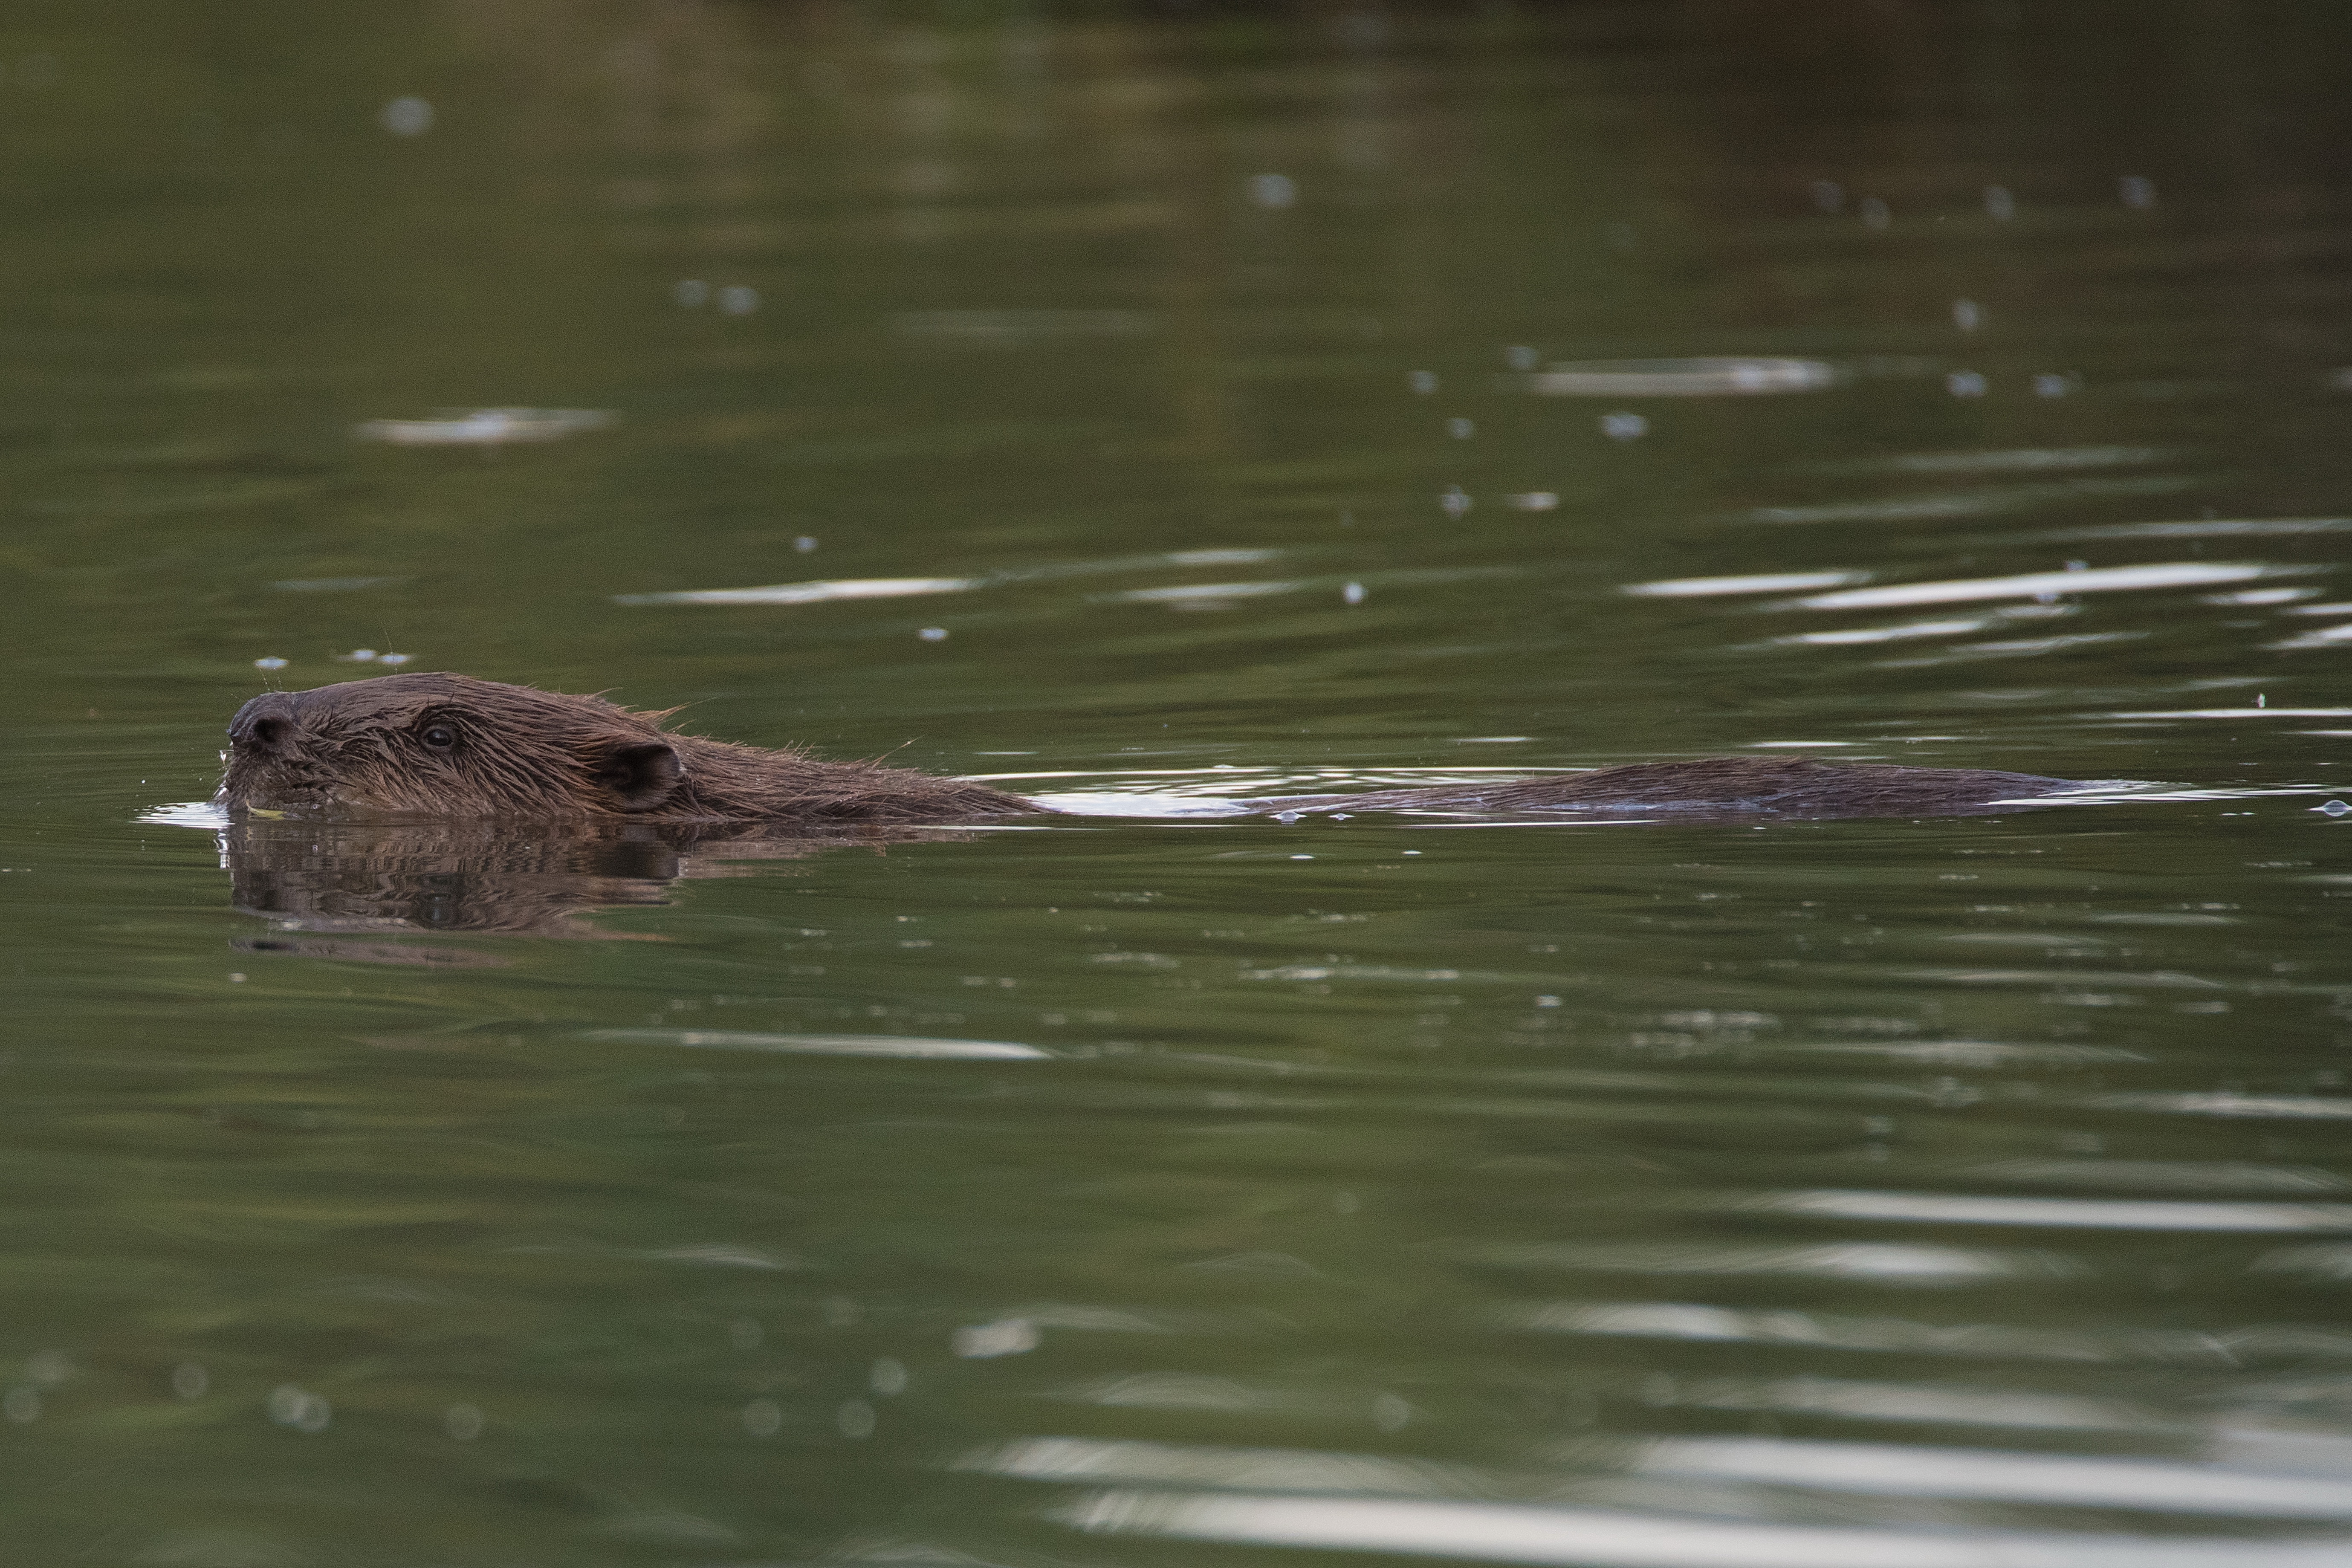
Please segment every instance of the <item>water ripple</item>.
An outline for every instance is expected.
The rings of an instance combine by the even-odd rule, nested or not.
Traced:
[[[2244,1232],[2315,1231],[2352,1232],[2352,1205],[2207,1203],[1988,1196],[1947,1194],[1821,1190],[1770,1194],[1749,1200],[1747,1206],[1768,1211],[1836,1218],[1908,1223],[2051,1226],[2141,1230]]]
[[[1107,1490],[1057,1510],[1055,1516],[1081,1531],[1245,1543],[1429,1555],[1587,1568],[2339,1568],[2352,1548],[2352,1536],[2320,1541],[2168,1540],[2115,1534],[2007,1531],[1937,1532],[1738,1522],[1599,1510],[1484,1503]]]

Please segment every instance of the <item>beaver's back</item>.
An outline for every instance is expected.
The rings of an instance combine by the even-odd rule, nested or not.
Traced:
[[[1517,781],[1440,785],[1245,803],[1263,811],[1391,810],[1517,811],[1601,809],[1763,814],[1801,816],[1942,815],[2078,788],[2074,781],[2012,772],[1865,763],[1831,763],[1810,759],[1719,757],[1621,765],[1572,774]]]

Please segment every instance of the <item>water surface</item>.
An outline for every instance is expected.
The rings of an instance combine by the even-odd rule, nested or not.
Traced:
[[[1404,1559],[1706,1568],[2321,1564],[2352,1556],[2352,968],[2344,958],[2352,529],[2348,18],[2326,4],[1218,7],[497,4],[355,10],[35,7],[0,30],[0,197],[8,207],[0,887],[8,966],[0,1510],[27,1560],[127,1564],[1254,1564]],[[212,820],[202,811],[226,718],[247,695],[385,670],[446,668],[671,708],[700,732],[992,777],[1095,812],[992,828],[764,843]],[[1220,817],[1218,800],[1757,751],[2151,784],[2015,815],[1839,822]]]

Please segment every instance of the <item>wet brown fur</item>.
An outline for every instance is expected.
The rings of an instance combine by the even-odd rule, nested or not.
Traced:
[[[1827,816],[1932,815],[2040,795],[2076,786],[2072,781],[2010,772],[1863,763],[1828,763],[1810,759],[1719,757],[1614,766],[1575,774],[1501,783],[1428,786],[1261,804],[1279,811],[1436,809],[1496,812],[1569,809],[1671,811]]]
[[[666,713],[634,711],[595,696],[572,696],[448,674],[402,674],[255,699],[241,709],[230,729],[232,745],[219,799],[229,806],[445,817],[625,817],[639,821],[944,822],[1044,809],[984,784],[863,763],[828,763],[790,749],[772,750],[675,733],[660,727]],[[424,738],[438,725],[452,731],[455,744],[436,749]]]
[[[401,674],[254,699],[236,714],[220,802],[232,808],[324,811],[400,816],[621,818],[641,822],[947,823],[1053,809],[976,782],[677,734],[660,727],[666,713],[634,711],[597,697],[567,695],[449,674]],[[1506,811],[1602,809],[1804,816],[1936,815],[1968,811],[2071,788],[2069,780],[1997,771],[1817,763],[1809,759],[1715,758],[1626,765],[1548,778],[1244,802],[1261,814],[1392,810]],[[427,743],[442,729],[451,744]]]

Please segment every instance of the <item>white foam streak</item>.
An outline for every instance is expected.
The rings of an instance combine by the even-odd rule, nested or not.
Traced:
[[[1972,618],[1915,622],[1885,626],[1856,628],[1801,634],[1773,639],[1782,644],[1817,646],[1864,645],[1927,637],[1967,635],[1979,631],[1993,624],[1991,616]]]
[[[2352,1232],[2352,1205],[2108,1200],[1888,1192],[1824,1190],[1770,1194],[1747,1205],[1776,1212],[1846,1219],[1918,1223],[2052,1226],[2160,1231],[2265,1232]]]
[[[400,445],[432,446],[492,446],[548,441],[611,424],[614,416],[609,411],[580,409],[538,409],[509,407],[446,411],[435,418],[421,420],[372,420],[354,426],[353,434],[359,438]]]
[[[1760,1524],[1604,1510],[1452,1501],[1299,1497],[1259,1497],[1119,1489],[1097,1492],[1056,1514],[1064,1521],[1087,1531],[1599,1568],[2343,1568],[2352,1537],[2313,1541],[2151,1539],[2120,1534],[1921,1531]]]
[[[1009,1042],[888,1036],[772,1034],[646,1028],[583,1031],[582,1038],[617,1043],[636,1043],[751,1051],[870,1057],[1002,1060],[1050,1058],[1052,1053],[1033,1046]]]
[[[1801,1247],[1717,1247],[1654,1243],[1503,1247],[1480,1254],[1484,1260],[1501,1265],[1596,1271],[1714,1276],[1773,1275],[1832,1279],[1861,1279],[1884,1283],[1937,1285],[2029,1275],[2050,1277],[2074,1271],[2049,1259],[1932,1246],[1854,1242]]]
[[[2223,1092],[2118,1092],[2090,1097],[2081,1103],[2102,1109],[2131,1110],[2229,1117],[2294,1119],[2352,1119],[2352,1100],[2292,1096],[2259,1096]]]
[[[215,832],[231,826],[231,819],[226,809],[215,801],[168,804],[150,808],[138,814],[136,820],[143,824],[193,828]]]
[[[1859,1317],[1780,1309],[1749,1310],[1685,1302],[1570,1300],[1499,1309],[1497,1321],[1533,1331],[1703,1342],[1814,1347],[1899,1354],[2103,1363],[2134,1362],[2201,1365],[2228,1364],[2235,1358],[2231,1347],[2212,1336],[2189,1331],[2155,1331],[2113,1334],[1989,1323],[1937,1323],[1895,1317]]]
[[[1879,1422],[2018,1427],[2031,1429],[2148,1432],[2158,1424],[2145,1409],[2118,1402],[1993,1388],[1971,1388],[1830,1378],[1801,1377],[1760,1382],[1740,1379],[1713,1380],[1678,1386],[1675,1404],[1696,1407],[1742,1410],[1775,1410]]]
[[[1357,1454],[1291,1449],[1244,1448],[1054,1436],[1019,1439],[965,1457],[955,1468],[1034,1480],[1070,1482],[1121,1482],[1325,1492],[1426,1492],[1447,1468],[1423,1461]]]
[[[1032,798],[1054,810],[1072,815],[1114,817],[1217,817],[1253,815],[1257,808],[1246,803],[1224,797],[1134,793],[1071,791],[1036,794]]]
[[[2068,448],[2029,448],[1966,452],[1918,453],[1864,462],[1822,466],[1814,471],[1843,473],[1902,472],[1926,473],[2029,472],[2065,471],[2148,464],[2175,458],[2180,454],[2165,448],[2108,446]]]
[[[1820,362],[1786,358],[1694,357],[1679,359],[1578,362],[1559,363],[1527,376],[1526,386],[1538,395],[1561,396],[1709,396],[1772,395],[1822,390],[1835,384],[1840,376],[1834,366]]]
[[[1826,571],[1672,579],[1624,585],[1620,592],[1637,596],[1706,596],[1793,592],[1868,582],[1871,573],[1833,570]]]
[[[2234,707],[2170,710],[2123,710],[2105,713],[2098,717],[2119,720],[2177,719],[2210,719],[2234,720],[2270,717],[2352,717],[2352,708],[2302,708]]]
[[[1808,596],[1798,603],[1807,608],[1853,608],[1967,602],[2197,585],[2242,581],[2284,574],[2297,569],[2247,563],[2173,563],[2136,566],[2028,574],[1998,578],[1919,583],[1849,589]]]
[[[1117,600],[1143,603],[1174,603],[1219,600],[1283,594],[1297,591],[1304,585],[1295,581],[1259,582],[1183,585],[1129,591],[1114,595]]]
[[[2352,642],[2352,624],[2344,624],[2308,633],[2265,646],[2276,650],[2298,650],[2342,646]]]
[[[1664,1439],[1653,1445],[1639,1468],[1654,1474],[1720,1479],[1853,1491],[2276,1518],[2352,1518],[2352,1481],[2226,1470],[2158,1462],[1866,1444],[1733,1438]]]
[[[2098,525],[2038,533],[2032,537],[2051,542],[2135,538],[2210,538],[2288,536],[2352,530],[2352,518],[2318,518],[2315,519],[2207,520]]]
[[[615,596],[615,603],[633,605],[795,605],[845,600],[924,595],[964,591],[982,585],[978,580],[956,578],[892,578],[820,581],[733,589],[698,590]]]

